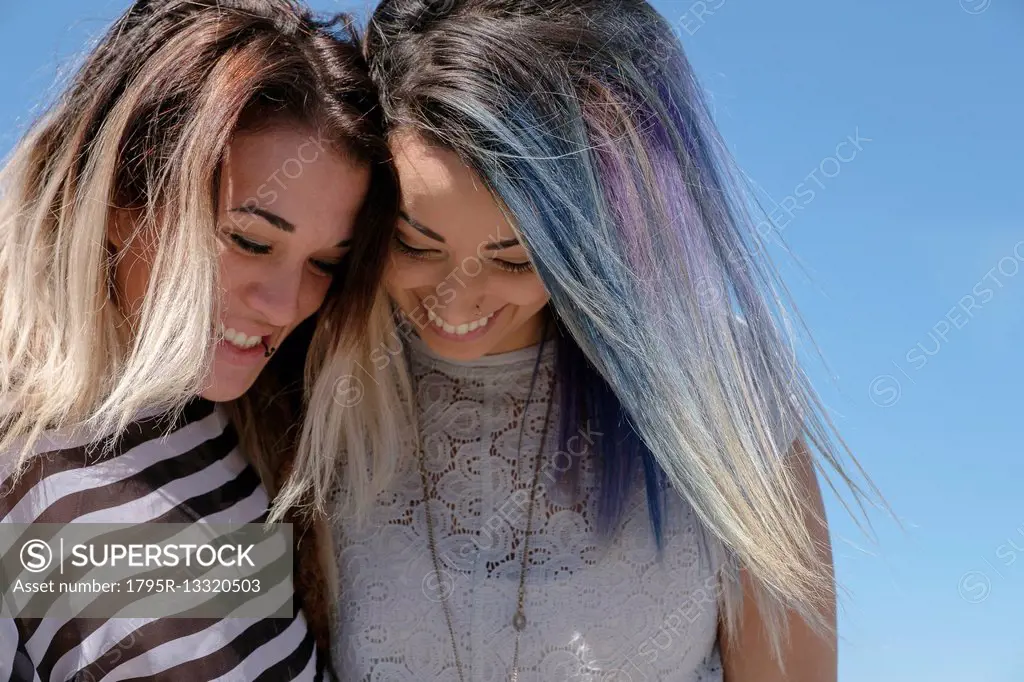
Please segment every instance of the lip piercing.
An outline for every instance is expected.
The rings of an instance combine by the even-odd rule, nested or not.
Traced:
[[[265,358],[269,358],[276,351],[276,347],[269,347],[265,341],[261,341],[262,346],[265,350]]]

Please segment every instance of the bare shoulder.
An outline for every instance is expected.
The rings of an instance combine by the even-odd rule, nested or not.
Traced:
[[[813,630],[796,611],[785,613],[788,636],[783,642],[780,661],[774,656],[765,620],[757,601],[757,589],[745,572],[741,571],[743,605],[739,626],[733,639],[724,628],[720,630],[725,682],[835,682],[838,674],[835,630],[836,618],[834,595],[827,597],[823,610],[832,632],[823,634]],[[807,501],[805,519],[810,533],[830,568],[832,563],[829,533],[819,485],[814,469],[813,458],[801,441],[796,441],[790,459],[801,498]]]

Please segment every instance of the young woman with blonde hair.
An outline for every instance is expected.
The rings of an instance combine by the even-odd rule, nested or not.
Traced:
[[[289,0],[138,0],[111,26],[64,92],[19,143],[0,174],[0,517],[4,523],[259,523],[268,519],[269,501],[292,451],[334,452],[343,445],[342,413],[330,409],[335,383],[367,360],[391,314],[378,285],[396,216],[397,188],[374,89],[346,17],[322,20]],[[127,625],[118,618],[0,618],[0,679],[302,679],[320,679],[327,659],[315,650],[326,642],[324,624],[297,611],[291,619],[146,618]],[[370,389],[363,398],[386,416],[389,389]],[[382,429],[375,438],[387,445],[394,438]],[[301,413],[311,400],[317,406],[304,421]]]
[[[755,236],[748,203],[673,28],[644,0],[382,0],[367,31],[366,54],[381,95],[402,187],[403,210],[386,279],[399,318],[395,335],[373,353],[374,369],[406,368],[414,391],[407,440],[400,450],[349,449],[339,467],[334,530],[340,590],[333,638],[334,662],[350,680],[536,681],[825,682],[836,679],[835,592],[827,527],[816,476],[830,473],[858,499],[864,494],[841,461],[843,447],[793,357],[778,285]],[[331,487],[300,474],[288,484],[326,502]]]

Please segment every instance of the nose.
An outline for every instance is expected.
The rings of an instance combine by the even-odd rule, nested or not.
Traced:
[[[474,321],[493,306],[487,302],[493,299],[489,292],[484,289],[478,290],[473,289],[462,291],[445,305],[437,306],[436,312],[441,315],[447,320],[455,324]]]
[[[256,312],[263,316],[269,324],[281,327],[287,327],[298,321],[301,306],[300,297],[303,273],[299,270],[291,269],[279,269],[266,279],[252,284],[247,303]]]
[[[486,303],[495,296],[500,296],[500,282],[495,282],[486,267],[478,267],[476,272],[463,268],[457,281],[453,276],[450,281],[452,287],[455,291],[455,295],[445,306],[448,311],[466,315],[472,318],[478,309],[486,309]]]

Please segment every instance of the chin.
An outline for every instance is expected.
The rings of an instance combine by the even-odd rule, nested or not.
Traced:
[[[201,398],[212,402],[219,403],[229,402],[237,399],[243,396],[251,387],[254,381],[241,382],[235,381],[220,381],[214,380],[211,385],[199,394]]]
[[[487,355],[494,344],[486,343],[485,339],[477,343],[463,343],[447,341],[439,338],[432,334],[421,334],[421,339],[439,356],[454,360],[465,361],[477,360]]]
[[[211,402],[220,403],[229,402],[237,399],[244,395],[245,391],[229,390],[213,388],[204,391],[200,393],[200,397]]]

